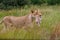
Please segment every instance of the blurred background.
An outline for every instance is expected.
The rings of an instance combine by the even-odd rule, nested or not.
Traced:
[[[36,9],[40,9],[41,12],[42,12],[42,21],[40,25],[40,27],[37,26],[34,24],[34,27],[31,29],[31,28],[27,28],[32,31],[30,32],[25,31],[24,29],[18,29],[18,30],[15,30],[15,28],[13,28],[13,30],[10,29],[10,30],[4,33],[0,33],[0,39],[21,39],[21,40],[24,40],[25,39],[25,40],[29,40],[30,39],[30,40],[49,40],[51,36],[51,40],[52,40],[52,38],[54,38],[55,37],[55,34],[60,35],[60,31],[59,30],[60,30],[60,23],[59,23],[60,22],[60,0],[0,0],[0,20],[2,20],[5,16],[23,16],[29,14],[31,9],[36,8]],[[0,24],[0,31],[3,29],[4,26],[4,24]],[[57,37],[56,40],[60,40],[60,37]],[[56,31],[56,30],[58,30]],[[53,34],[51,35],[51,34]],[[59,24],[59,25],[58,25]],[[15,30],[15,31],[14,30]],[[58,39],[57,39],[58,38]]]
[[[10,9],[19,7],[23,7],[27,5],[29,6],[32,5],[40,5],[38,6],[45,5],[59,5],[60,4],[60,0],[0,0],[0,9]]]

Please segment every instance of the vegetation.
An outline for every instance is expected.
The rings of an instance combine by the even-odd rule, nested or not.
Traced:
[[[40,9],[42,12],[42,22],[40,27],[39,27],[35,25],[34,24],[34,28],[30,29],[32,28],[27,28],[32,31],[30,32],[28,32],[23,29],[17,29],[16,31],[14,27],[13,30],[9,29],[11,30],[4,33],[0,33],[0,39],[33,39],[31,40],[36,39],[49,40],[50,35],[53,29],[53,26],[54,28],[59,21],[60,23],[60,10],[59,12],[60,8],[59,10],[60,6],[53,5],[55,6],[33,6],[29,7],[25,6],[24,9],[19,8],[10,10],[5,10],[7,11],[3,10],[0,10],[0,20],[5,16],[9,15],[13,16],[11,15],[16,16],[22,16],[28,14],[31,8],[34,8],[32,7]],[[0,29],[1,31],[4,25],[2,24],[0,24]],[[14,30],[15,30],[15,31],[14,32]]]
[[[0,0],[0,9],[10,9],[19,7],[27,5],[32,5],[30,4],[37,5],[45,4],[48,5],[55,5],[60,4],[60,0]]]
[[[8,31],[4,33],[0,33],[0,39],[23,39],[21,40],[26,39],[26,40],[29,39],[33,39],[31,40],[36,39],[42,40],[40,39],[45,40],[49,40],[50,37],[52,32],[53,28],[57,27],[57,25],[60,21],[60,0],[0,0],[0,20],[2,20],[4,16],[22,16],[28,14],[32,8],[36,8],[41,10],[42,14],[42,21],[40,25],[40,27],[39,27],[34,24],[34,27],[32,29],[30,28],[27,29],[32,31],[29,31],[31,32],[26,31],[23,29],[15,29],[14,27],[12,28]],[[0,31],[3,29],[4,25],[2,24],[0,24]],[[54,31],[53,34],[55,34]],[[59,26],[58,27],[59,29]],[[58,31],[59,31],[59,30],[58,29]],[[58,34],[57,33],[57,35],[58,35]],[[52,36],[53,36],[53,35],[52,34]]]

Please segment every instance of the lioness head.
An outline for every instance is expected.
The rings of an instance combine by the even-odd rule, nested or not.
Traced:
[[[35,19],[35,21],[38,26],[40,26],[42,15],[40,11],[41,10],[35,9],[33,9],[32,11],[31,9],[32,17],[36,18]]]

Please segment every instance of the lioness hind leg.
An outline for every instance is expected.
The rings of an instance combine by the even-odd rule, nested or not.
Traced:
[[[7,32],[6,31],[6,26],[4,24],[3,30],[2,28],[1,33]]]
[[[6,22],[5,24],[4,22],[4,26],[2,30],[1,29],[1,33],[8,31],[9,31],[9,29],[11,26],[11,24]]]

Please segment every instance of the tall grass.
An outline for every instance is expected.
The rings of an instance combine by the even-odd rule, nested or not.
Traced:
[[[29,8],[30,7],[26,7],[22,9],[19,8],[6,11],[5,10],[1,10],[0,13],[0,19],[1,21],[3,17],[6,16],[11,16],[9,15],[14,16],[23,16],[27,14],[29,14],[29,13],[32,7],[33,8],[37,8],[41,10],[42,14],[42,21],[40,25],[42,26],[38,27],[35,25],[34,24],[34,28],[30,29],[32,28],[27,28],[32,31],[30,32],[28,32],[23,29],[21,29],[14,31],[11,30],[6,32],[7,33],[3,33],[1,34],[0,32],[0,39],[15,39],[13,38],[18,39],[33,39],[31,40],[35,39],[39,39],[48,40],[50,36],[51,32],[52,31],[54,26],[59,22],[60,22],[60,10],[59,12],[60,8],[59,10],[60,6],[32,6]],[[0,24],[0,30],[4,27],[2,26],[4,25]]]

